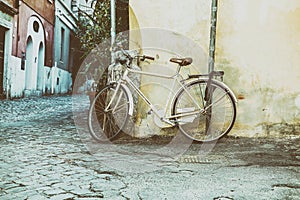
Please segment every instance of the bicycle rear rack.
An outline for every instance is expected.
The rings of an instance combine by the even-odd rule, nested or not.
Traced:
[[[188,75],[189,78],[197,78],[208,77],[210,76],[214,79],[218,79],[223,82],[224,71],[213,71],[208,74],[198,74]]]

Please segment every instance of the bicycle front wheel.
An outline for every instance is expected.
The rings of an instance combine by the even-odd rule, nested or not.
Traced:
[[[129,100],[128,95],[124,88],[121,86],[117,92],[115,87],[111,85],[105,87],[97,94],[90,107],[88,118],[88,125],[90,133],[93,138],[98,141],[106,141],[114,139],[122,130],[126,124],[128,120],[129,104]],[[114,93],[116,93],[115,98],[112,100]],[[108,107],[109,103],[111,105]]]
[[[223,84],[213,79],[209,87],[207,84],[208,79],[200,79],[187,84],[184,89],[182,89],[177,93],[172,109],[172,114],[177,116],[176,120],[182,133],[194,140],[202,142],[207,142],[216,140],[227,134],[233,127],[236,117],[236,106],[235,99],[228,88]]]

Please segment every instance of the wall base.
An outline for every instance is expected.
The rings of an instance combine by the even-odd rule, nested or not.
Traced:
[[[24,97],[32,97],[33,96],[38,97],[42,96],[42,91],[38,90],[31,90],[25,89],[24,92]]]

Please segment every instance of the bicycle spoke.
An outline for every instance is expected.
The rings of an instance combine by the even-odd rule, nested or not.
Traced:
[[[179,127],[182,132],[189,137],[195,140],[202,141],[209,141],[217,139],[228,133],[232,127],[235,119],[235,105],[232,98],[228,92],[226,88],[225,89],[214,81],[213,80],[210,86],[210,93],[205,95],[207,95],[206,102],[204,97],[205,89],[207,86],[206,80],[197,80],[187,85],[186,89],[177,96],[173,110],[173,114],[177,117],[177,121],[180,122]],[[183,113],[184,109],[189,108],[196,103],[195,102],[196,100],[198,105],[204,106],[204,109],[199,111],[197,115],[187,117],[179,115]],[[193,97],[194,101],[190,101]]]
[[[129,102],[127,102],[123,104],[116,107],[112,109],[108,109],[108,112],[117,113],[115,112],[119,111],[124,108],[126,109],[126,106],[128,106]]]
[[[121,86],[119,90],[121,95],[119,95],[119,91],[115,96],[117,97],[114,99],[112,99],[113,95],[116,91],[114,87],[108,86],[101,91],[99,93],[95,98],[91,105],[91,108],[89,112],[89,116],[88,123],[90,131],[92,137],[98,141],[104,141],[112,139],[116,137],[121,131],[127,122],[129,108],[129,104],[128,97],[126,93]],[[108,104],[110,104],[110,108],[106,108]]]
[[[104,114],[103,124],[107,124],[106,123],[106,114]],[[105,125],[103,127],[103,132],[105,132]]]
[[[216,106],[221,100],[223,98],[228,94],[226,92],[225,94],[214,102],[207,106],[205,106],[205,110],[206,110],[212,107],[212,106]]]

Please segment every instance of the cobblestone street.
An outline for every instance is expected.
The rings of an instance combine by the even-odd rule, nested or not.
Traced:
[[[104,143],[101,147],[103,152],[97,156],[86,149],[86,141],[84,142],[77,132],[72,111],[85,113],[87,109],[87,104],[77,105],[72,109],[72,96],[53,96],[38,98],[30,98],[0,101],[0,140],[1,146],[0,181],[0,200],[11,200],[74,199],[134,199],[187,199],[219,200],[232,199],[288,199],[295,200],[300,199],[300,165],[299,134],[277,138],[257,138],[251,139],[227,137],[221,140],[205,158],[197,157],[201,144],[193,143],[185,154],[176,161],[166,158],[159,162],[152,161],[148,155],[140,154],[141,158],[137,158],[138,154],[128,155],[108,149]],[[162,144],[149,143],[139,140],[126,142],[121,141],[119,145],[133,152],[146,148],[159,148]],[[107,164],[113,160],[118,160],[117,164],[122,165],[122,168],[115,168]],[[87,138],[89,143],[100,148],[98,144]],[[128,170],[132,167],[140,167],[147,169],[140,171],[136,168]]]

